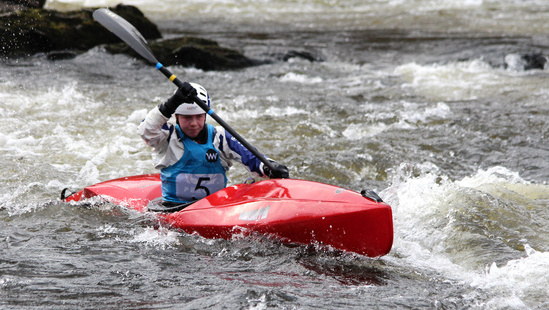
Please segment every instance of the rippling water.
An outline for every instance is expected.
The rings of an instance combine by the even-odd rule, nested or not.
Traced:
[[[97,203],[78,205],[59,202],[58,196],[63,187],[77,188],[117,177],[152,172],[151,151],[136,134],[136,127],[149,109],[165,100],[174,89],[155,69],[124,55],[109,55],[99,47],[71,60],[50,62],[42,55],[2,62],[0,73],[0,185],[0,307],[9,309],[52,308],[164,309],[168,308],[201,309],[336,309],[394,308],[399,309],[545,309],[549,304],[549,216],[548,71],[504,68],[504,56],[547,51],[549,4],[545,1],[248,1],[138,1],[125,2],[136,5],[158,24],[165,36],[190,35],[208,37],[257,59],[272,59],[290,50],[311,52],[325,61],[314,62],[298,59],[236,71],[211,72],[179,67],[170,68],[182,79],[202,83],[212,95],[215,111],[261,151],[289,166],[293,177],[324,182],[356,190],[373,187],[394,209],[395,242],[390,255],[373,259],[312,247],[289,247],[262,238],[225,241],[203,239],[161,227],[151,218],[114,206]],[[59,9],[112,5],[118,1],[48,1],[48,8]],[[242,182],[248,175],[239,167],[230,171],[230,182]]]

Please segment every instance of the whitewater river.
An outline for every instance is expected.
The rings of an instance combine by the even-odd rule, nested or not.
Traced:
[[[209,90],[216,112],[262,152],[289,166],[292,177],[328,183],[359,191],[371,187],[394,209],[394,246],[388,255],[375,259],[313,247],[294,247],[267,240],[238,239],[230,241],[208,240],[158,226],[152,218],[114,206],[68,204],[58,200],[63,187],[77,188],[118,177],[153,172],[151,151],[135,132],[148,110],[165,100],[175,89],[158,71],[138,60],[122,55],[110,55],[98,47],[73,59],[51,62],[42,55],[0,63],[0,309],[546,309],[549,305],[549,70],[523,70],[514,55],[549,51],[549,1],[534,0],[514,1],[351,0],[253,1],[221,0],[125,1],[138,7],[159,26],[164,36],[191,35],[212,39],[256,59],[278,59],[289,50],[310,52],[323,61],[313,62],[297,58],[237,71],[208,71],[179,67],[170,68],[183,80],[199,82]],[[47,2],[47,8],[62,10],[118,4],[113,0],[55,0]],[[241,167],[229,172],[230,183],[243,182],[248,176]]]

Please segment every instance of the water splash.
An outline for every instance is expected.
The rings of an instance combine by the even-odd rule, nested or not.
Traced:
[[[430,163],[413,166],[404,164],[394,173],[392,186],[380,193],[384,200],[393,206],[395,226],[395,243],[390,260],[402,260],[401,264],[410,264],[426,270],[434,270],[450,278],[468,282],[473,286],[493,291],[493,299],[486,304],[487,308],[499,309],[511,306],[523,309],[539,304],[547,294],[549,267],[547,252],[539,252],[533,248],[548,250],[548,233],[540,233],[540,229],[547,230],[549,219],[547,212],[538,212],[547,208],[548,186],[532,184],[524,180],[515,172],[500,166],[478,171],[475,175],[454,182],[439,173],[439,169]],[[532,212],[537,210],[538,216],[532,216]],[[525,245],[525,241],[535,246]],[[509,191],[513,187],[518,191]]]

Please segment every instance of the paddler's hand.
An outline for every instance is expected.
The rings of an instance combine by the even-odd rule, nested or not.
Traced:
[[[190,84],[188,82],[184,82],[182,86],[176,90],[174,94],[164,103],[159,106],[159,110],[164,116],[168,118],[172,116],[172,115],[180,104],[193,102],[193,97],[197,95],[195,88]]]
[[[270,160],[269,160],[273,166],[274,170],[272,170],[264,164],[263,168],[264,174],[268,177],[272,179],[277,178],[289,178],[289,170],[286,166],[274,161]]]

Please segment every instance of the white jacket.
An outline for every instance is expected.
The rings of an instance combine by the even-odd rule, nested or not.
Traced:
[[[137,132],[154,151],[154,157],[153,159],[155,168],[160,169],[173,165],[183,156],[184,150],[183,144],[179,140],[175,130],[174,124],[168,122],[169,118],[165,117],[156,106],[149,112],[144,120],[138,127]],[[213,142],[214,147],[219,151],[222,166],[226,169],[232,166],[232,162],[235,161],[242,163],[246,169],[252,173],[255,177],[266,177],[263,168],[264,164],[223,128],[219,126],[215,128],[215,136]]]

